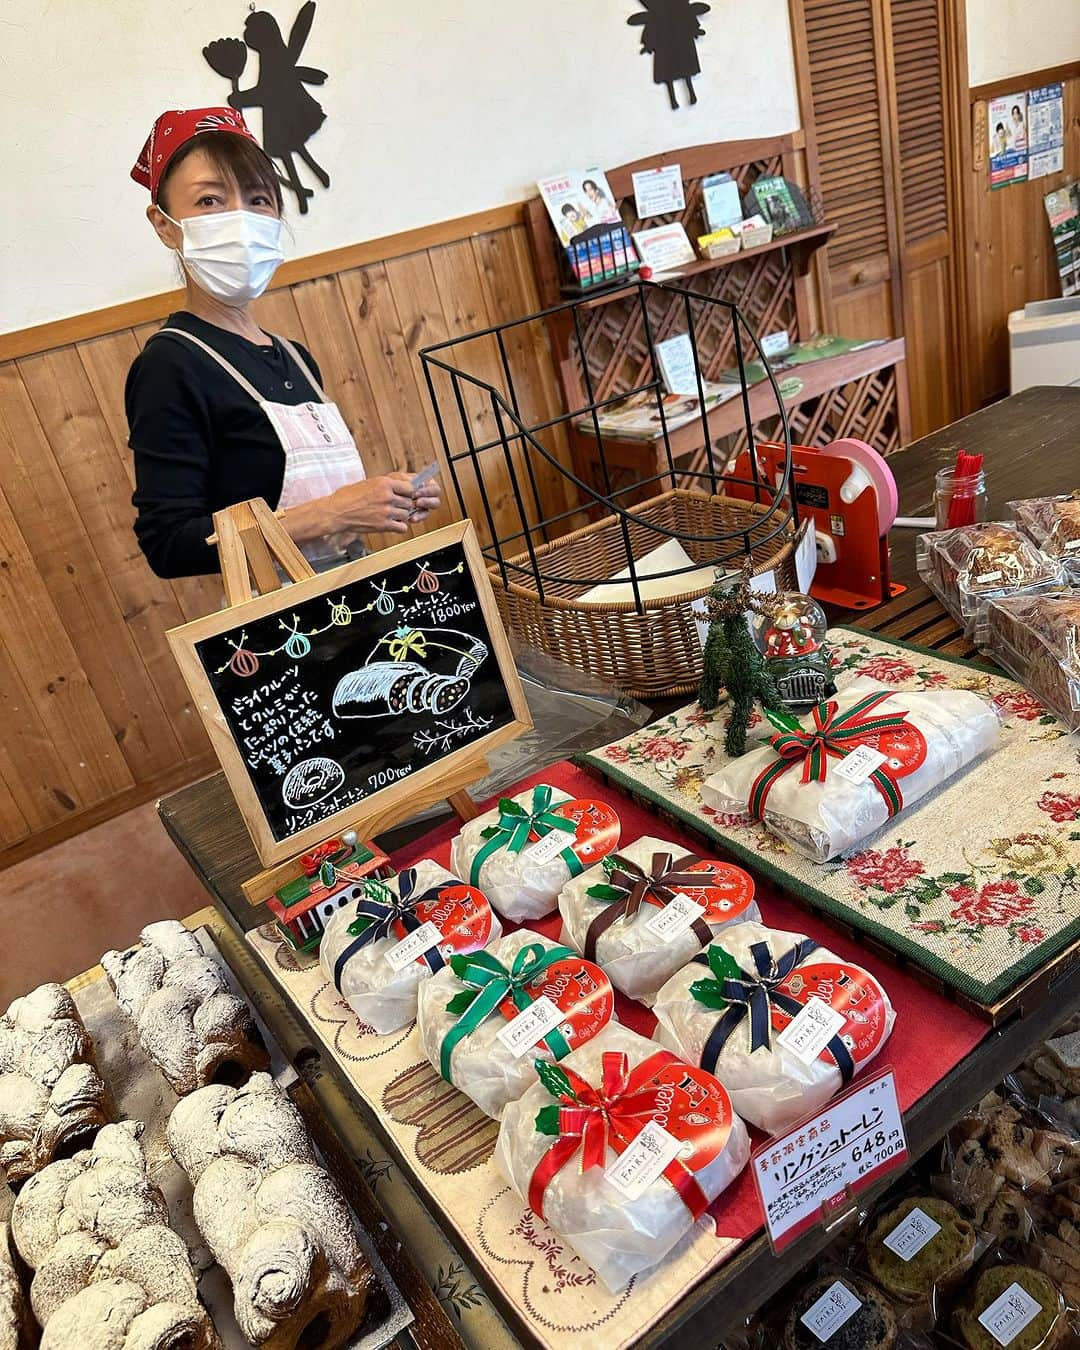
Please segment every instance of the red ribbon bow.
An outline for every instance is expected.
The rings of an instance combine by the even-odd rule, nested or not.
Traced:
[[[305,875],[313,878],[318,872],[322,863],[342,850],[343,846],[341,839],[335,838],[326,841],[300,856],[298,861]]]
[[[599,1090],[565,1065],[560,1066],[571,1085],[573,1096],[560,1096],[559,1137],[538,1163],[530,1182],[528,1200],[532,1211],[542,1219],[544,1195],[549,1183],[580,1149],[582,1173],[592,1167],[604,1167],[608,1146],[621,1155],[657,1113],[657,1089],[644,1086],[668,1064],[680,1062],[669,1051],[658,1051],[630,1071],[626,1053],[606,1051],[602,1057],[602,1082]],[[708,1202],[691,1172],[678,1158],[667,1165],[662,1174],[674,1187],[695,1220],[708,1208]]]

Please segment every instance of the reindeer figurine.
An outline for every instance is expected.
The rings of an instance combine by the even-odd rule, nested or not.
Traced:
[[[699,688],[699,701],[704,709],[717,707],[721,689],[726,689],[731,707],[725,738],[725,749],[730,757],[739,757],[746,751],[746,736],[755,699],[767,710],[786,711],[785,705],[747,626],[746,613],[773,615],[779,600],[775,594],[754,592],[750,585],[751,570],[746,566],[734,584],[719,580],[707,598],[707,615],[710,625],[703,656],[703,673]]]

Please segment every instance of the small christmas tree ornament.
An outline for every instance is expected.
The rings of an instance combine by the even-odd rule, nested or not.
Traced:
[[[765,662],[765,669],[775,683],[781,698],[793,709],[807,709],[835,694],[830,651],[826,644],[827,620],[819,604],[809,595],[788,591],[778,596],[769,610],[756,613],[751,621],[754,641]]]
[[[725,748],[729,756],[738,757],[746,751],[746,735],[755,699],[771,711],[785,711],[785,706],[773,677],[748,628],[746,616],[771,619],[778,596],[751,590],[749,568],[745,568],[737,579],[724,578],[717,582],[707,599],[706,611],[710,626],[703,657],[703,672],[699,690],[699,701],[704,709],[717,707],[721,689],[726,689],[731,707],[725,738]]]

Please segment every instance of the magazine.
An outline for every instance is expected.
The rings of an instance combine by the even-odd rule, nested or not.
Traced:
[[[742,219],[742,210],[738,184],[729,172],[708,175],[700,182],[707,225],[710,232],[715,232]]]
[[[622,223],[618,208],[603,171],[596,167],[582,170],[574,169],[538,181],[538,187],[552,223],[563,245],[567,246],[578,236],[598,225]]]
[[[802,191],[798,185],[781,176],[770,176],[757,179],[751,188],[743,204],[745,215],[761,214],[773,227],[775,236],[791,233],[813,226],[813,217]]]
[[[858,340],[828,335],[817,335],[805,341],[793,343],[784,350],[769,359],[769,365],[774,374],[799,366],[883,344],[887,339]],[[766,378],[766,369],[760,361],[747,361],[745,365],[746,383],[751,386],[760,382]],[[723,370],[719,377],[721,382],[738,384],[741,378],[738,366]]]
[[[642,391],[597,411],[595,424],[591,413],[577,420],[576,426],[580,430],[594,435],[598,423],[600,435],[623,440],[654,440],[662,437],[664,423],[670,433],[700,416],[700,400],[695,395],[663,394],[663,423],[658,407],[656,394],[651,391]],[[707,412],[739,394],[739,385],[705,382],[705,408]]]

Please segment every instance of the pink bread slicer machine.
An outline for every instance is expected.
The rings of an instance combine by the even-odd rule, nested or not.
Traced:
[[[820,448],[792,445],[792,482],[800,520],[811,516],[816,527],[817,571],[810,592],[817,600],[842,608],[870,609],[907,589],[890,580],[888,533],[898,512],[897,486],[884,458],[867,443],[844,437]],[[760,479],[777,484],[783,476],[785,449],[783,443],[760,441],[756,444]],[[735,477],[746,481],[752,478],[748,451],[742,451],[736,460]],[[728,494],[753,500],[755,489],[743,483],[726,487]]]

